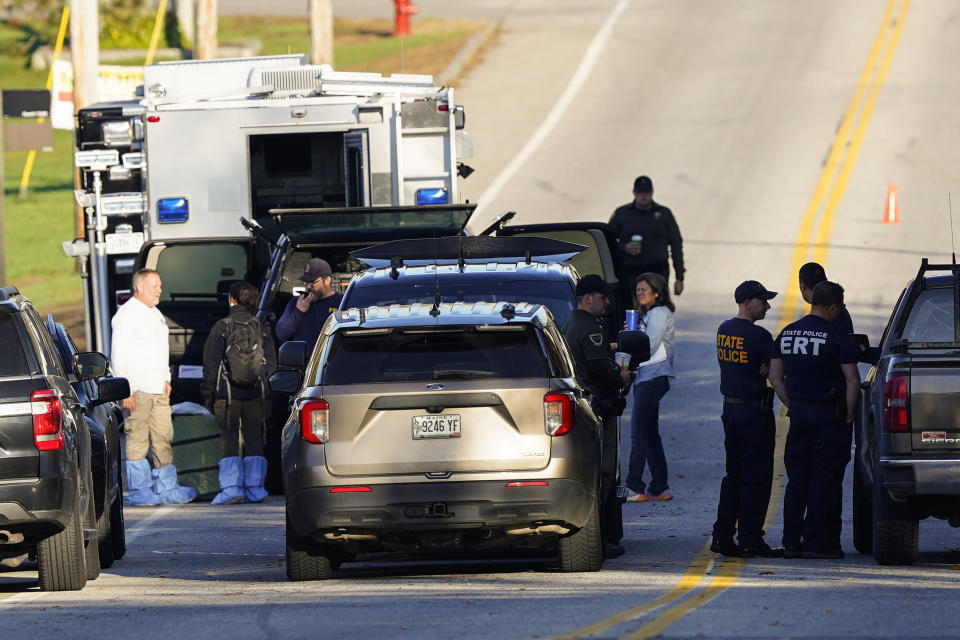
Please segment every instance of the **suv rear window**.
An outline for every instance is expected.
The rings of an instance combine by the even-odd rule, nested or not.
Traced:
[[[952,287],[928,289],[919,292],[907,319],[901,337],[911,342],[928,342],[951,343],[955,341],[955,331],[956,319],[954,313],[954,291]]]
[[[335,385],[380,382],[458,380],[468,379],[549,377],[549,369],[532,327],[528,325],[512,325],[506,330],[503,325],[471,326],[409,327],[389,329],[389,333],[370,334],[366,329],[344,329],[333,336],[327,359],[321,375],[321,385]]]
[[[564,326],[576,305],[575,294],[567,281],[494,278],[485,278],[471,281],[461,276],[452,278],[439,278],[441,302],[525,302],[544,305],[551,311],[558,327]],[[402,282],[373,286],[354,286],[350,291],[350,296],[342,303],[342,308],[381,306],[418,303],[433,304],[435,299],[436,283],[433,277],[416,278],[405,278]]]
[[[9,376],[26,375],[30,373],[29,366],[22,345],[15,320],[10,315],[0,315],[0,355],[0,376]]]

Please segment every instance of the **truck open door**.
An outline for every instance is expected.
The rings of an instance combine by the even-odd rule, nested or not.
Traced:
[[[252,237],[225,240],[190,240],[149,242],[143,245],[137,260],[136,269],[149,268],[159,272],[163,289],[158,307],[163,315],[169,329],[169,347],[173,389],[171,403],[186,401],[201,403],[200,389],[203,348],[210,330],[216,321],[227,316],[229,311],[228,296],[230,285],[242,279],[258,287],[263,277],[264,250]]]
[[[487,230],[498,236],[539,236],[582,245],[588,247],[568,261],[580,275],[595,274],[601,275],[614,291],[604,324],[604,332],[608,342],[616,342],[616,337],[624,322],[625,310],[632,306],[632,293],[623,291],[620,282],[620,268],[616,259],[617,239],[613,237],[606,224],[594,222],[572,222],[570,223],[551,223],[520,225],[497,225]]]

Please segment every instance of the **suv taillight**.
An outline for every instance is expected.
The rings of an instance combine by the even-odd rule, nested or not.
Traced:
[[[569,432],[573,425],[573,401],[570,395],[566,393],[549,393],[544,396],[544,416],[546,433],[551,436],[559,436]]]
[[[31,403],[34,437],[35,444],[38,450],[43,451],[59,450],[63,448],[63,421],[60,400],[55,391],[51,389],[34,390],[31,396]]]
[[[327,441],[329,434],[329,420],[330,416],[329,405],[326,400],[321,399],[308,402],[301,407],[299,415],[301,432],[302,436],[306,441],[319,444]]]
[[[885,379],[882,403],[882,419],[884,431],[893,432],[905,432],[909,431],[908,422],[908,376],[904,373],[890,373]]]

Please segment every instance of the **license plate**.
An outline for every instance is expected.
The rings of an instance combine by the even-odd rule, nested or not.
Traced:
[[[115,233],[105,234],[106,254],[117,254],[138,253],[144,241],[144,234],[140,232],[119,234]]]
[[[460,415],[456,414],[436,414],[438,415],[413,416],[412,435],[413,439],[450,438],[457,438],[461,436],[461,424]]]

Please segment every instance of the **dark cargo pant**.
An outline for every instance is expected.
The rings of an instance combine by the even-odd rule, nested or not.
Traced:
[[[819,552],[839,550],[842,508],[842,484],[846,466],[850,459],[852,428],[850,424],[837,424],[835,404],[796,401],[791,401],[789,413],[790,423],[784,458],[788,481],[784,494],[784,522],[783,543],[785,547],[801,547],[805,551]]]
[[[773,473],[773,457],[775,441],[775,421],[772,411],[764,415],[758,404],[735,404],[725,402],[721,418],[725,434],[726,474],[721,484],[716,521],[713,528],[714,540],[730,540],[737,530],[740,546],[751,547],[761,542],[764,534],[763,528],[771,493]]]

